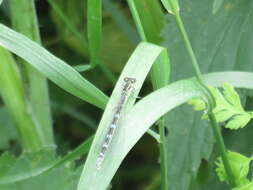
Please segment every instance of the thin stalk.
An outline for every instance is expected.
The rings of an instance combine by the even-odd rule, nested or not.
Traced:
[[[168,189],[169,185],[168,182],[168,164],[166,144],[165,126],[165,123],[164,118],[161,118],[159,121],[159,126],[160,142],[159,146],[160,152],[160,160],[161,178],[161,189],[163,190]]]
[[[27,151],[36,151],[40,150],[43,146],[43,142],[42,138],[43,134],[41,128],[37,127],[34,121],[33,113],[30,110],[26,100],[23,85],[20,79],[20,74],[15,62],[10,52],[0,47],[0,69],[1,73],[0,78],[0,92],[5,105],[11,115],[16,127],[19,134],[19,138],[23,148]]]
[[[231,187],[235,187],[236,183],[234,175],[233,175],[230,163],[226,153],[226,148],[217,122],[215,116],[212,111],[213,105],[211,105],[211,109],[208,115],[211,124],[216,140],[218,146],[220,151],[222,160],[224,164],[225,170],[228,177],[228,180]],[[203,87],[209,91],[207,87],[204,84],[204,83],[202,79],[202,75],[200,70],[199,65],[192,47],[186,31],[180,15],[178,10],[177,12],[176,8],[175,7],[173,12],[174,12],[177,25],[179,29],[183,39],[186,47],[191,59],[192,65],[194,69],[197,79],[203,86]],[[174,6],[173,5],[170,0],[169,1],[169,2],[172,8]],[[210,92],[209,94],[210,94],[211,99],[214,99]]]
[[[197,79],[202,83],[203,83],[202,79],[202,75],[199,67],[198,64],[196,57],[193,50],[189,39],[186,31],[184,27],[183,23],[179,14],[179,13],[175,15],[176,22],[183,38],[184,42],[190,57],[192,62],[192,65],[194,69]]]
[[[212,111],[208,115],[213,131],[214,134],[218,145],[219,145],[219,149],[224,166],[228,179],[229,183],[232,186],[230,187],[235,187],[237,186],[235,178],[232,171],[231,166],[228,159],[227,154],[227,153],[223,139],[221,134],[220,129],[218,125],[215,117]]]
[[[158,142],[156,143],[161,143],[160,139],[160,135],[151,129],[149,129],[147,130],[147,134],[148,134],[152,137]]]

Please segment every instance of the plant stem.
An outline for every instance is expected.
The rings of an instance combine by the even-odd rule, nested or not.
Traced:
[[[214,112],[210,112],[208,115],[216,140],[219,147],[219,149],[224,166],[228,179],[228,181],[232,188],[237,186],[234,175],[233,174],[229,160],[227,156],[227,153],[223,139],[218,125],[214,114],[212,113]]]
[[[235,187],[236,185],[235,179],[226,153],[226,148],[217,122],[215,116],[212,111],[212,110],[214,106],[212,102],[214,102],[214,98],[211,94],[208,89],[204,84],[203,79],[202,81],[202,76],[197,60],[192,47],[186,31],[179,12],[179,11],[174,10],[176,21],[177,24],[184,41],[186,47],[191,59],[192,63],[197,79],[201,84],[209,93],[210,99],[211,109],[208,115],[218,146],[221,154],[221,157],[223,161],[226,173],[228,177],[228,180],[231,187]]]
[[[203,83],[202,79],[201,74],[200,68],[199,68],[197,60],[193,50],[189,39],[186,31],[184,27],[183,23],[179,14],[180,13],[176,13],[175,16],[175,17],[177,24],[182,36],[186,47],[192,62],[193,66],[197,79]]]
[[[160,160],[161,178],[161,189],[164,190],[168,189],[169,185],[168,184],[168,164],[166,144],[165,127],[165,123],[164,118],[161,118],[159,121],[159,126],[160,142],[159,146],[160,152]]]
[[[43,146],[43,142],[41,139],[41,133],[40,128],[37,128],[32,116],[32,114],[26,101],[23,85],[20,79],[20,74],[15,62],[10,52],[0,47],[0,70],[2,72],[0,76],[0,92],[5,105],[11,115],[17,129],[22,146],[26,151],[36,151],[40,150]]]

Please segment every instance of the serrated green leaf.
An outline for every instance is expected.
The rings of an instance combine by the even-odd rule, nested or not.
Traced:
[[[241,128],[243,128],[250,120],[252,118],[250,114],[246,113],[238,115],[237,115],[232,118],[225,126],[225,128],[233,129],[233,130]]]
[[[246,184],[239,187],[234,188],[231,190],[253,190],[253,182],[250,182]]]
[[[229,110],[220,110],[222,111],[215,112],[215,116],[217,121],[222,122],[226,121],[230,118],[231,118],[232,115],[235,114],[232,110],[232,112]]]
[[[232,169],[232,172],[236,180],[236,184],[242,185],[247,183],[248,182],[247,177],[249,170],[250,163],[252,159],[245,156],[236,152],[234,152],[228,151],[227,153],[228,159]],[[221,157],[220,156],[217,160],[216,164],[217,166],[216,171],[220,181],[226,181],[228,184],[228,180]]]
[[[225,128],[233,129],[237,129],[242,128],[249,122],[253,115],[249,112],[245,112],[241,104],[240,97],[231,85],[227,83],[223,83],[223,89],[222,93],[216,88],[212,87],[208,87],[210,91],[214,97],[215,98],[216,106],[213,110],[213,112],[218,122],[224,122],[230,119],[226,125],[225,124]],[[199,104],[201,104],[201,100],[198,101],[200,102],[194,101],[190,102],[196,107]],[[202,118],[207,119],[206,115],[204,114]],[[204,107],[202,107],[198,106],[199,110]],[[202,103],[204,106],[203,102],[203,100]]]
[[[80,173],[80,169],[75,169],[74,163],[69,163],[61,166],[39,176],[36,176],[38,172],[39,172],[49,165],[55,161],[54,151],[46,150],[42,150],[42,151],[30,153],[27,152],[22,154],[20,157],[16,158],[6,153],[0,156],[0,178],[6,180],[13,181],[12,177],[19,177],[26,178],[26,180],[19,181],[18,183],[4,184],[0,184],[0,190],[26,190],[30,189],[43,190],[71,190],[76,188],[77,183]],[[33,175],[29,172],[32,171]],[[24,176],[28,175],[28,177]]]
[[[224,88],[223,93],[225,98],[231,105],[235,106],[238,110],[243,111],[244,111],[243,107],[242,107],[240,98],[238,94],[230,84],[226,83],[223,84],[223,90]]]
[[[0,157],[0,185],[15,183],[29,179],[29,178],[37,176],[42,174],[47,173],[68,163],[72,163],[74,160],[87,153],[90,147],[91,143],[94,137],[92,136],[68,154],[61,158],[56,158],[53,150],[49,150],[45,149],[38,152],[28,153],[23,153],[19,158],[15,158],[15,157],[6,153]],[[17,170],[18,167],[21,170]],[[37,159],[32,159],[35,157]]]
[[[199,111],[204,110],[206,107],[205,102],[199,99],[192,99],[188,101],[188,104],[193,105],[194,109],[194,110]]]
[[[21,179],[29,178],[30,177],[35,176],[43,170],[51,165],[52,165],[56,158],[55,159],[55,154],[53,150],[47,149],[45,149],[40,151],[31,153],[32,152],[27,152],[23,153],[20,157],[16,158],[11,155],[7,153],[1,156],[0,159],[0,184],[13,182],[14,181],[18,181]],[[9,160],[7,163],[5,161]]]
[[[218,88],[215,88],[211,86],[208,87],[210,91],[213,95],[215,99],[216,105],[216,106],[213,111],[216,112],[218,110],[223,110],[221,109],[228,105],[226,100],[222,94],[219,90]]]

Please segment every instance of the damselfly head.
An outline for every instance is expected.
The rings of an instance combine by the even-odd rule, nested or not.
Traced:
[[[125,77],[124,80],[126,82],[135,83],[136,81],[136,79],[134,78],[129,77]]]

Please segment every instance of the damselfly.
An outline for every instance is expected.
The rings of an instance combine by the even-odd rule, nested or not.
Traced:
[[[125,77],[124,79],[124,83],[120,98],[117,105],[116,110],[113,116],[112,120],[109,125],[109,128],[104,141],[103,143],[100,151],[96,162],[96,166],[98,170],[101,169],[101,165],[105,157],[106,151],[107,151],[110,144],[115,130],[118,125],[118,122],[120,117],[122,113],[123,107],[126,101],[128,96],[133,88],[133,84],[137,81],[136,80],[135,78]]]

